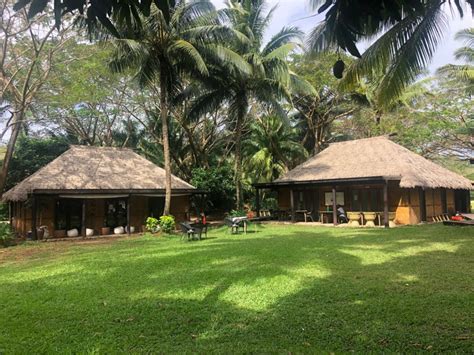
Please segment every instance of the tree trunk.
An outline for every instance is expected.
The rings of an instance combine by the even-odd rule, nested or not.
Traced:
[[[242,128],[244,119],[247,112],[247,103],[246,96],[242,95],[239,100],[238,110],[236,119],[235,136],[235,162],[234,166],[236,195],[236,209],[238,210],[242,208],[242,186],[241,182],[242,178],[242,149],[241,145],[242,135]]]
[[[5,155],[2,166],[0,172],[0,198],[3,194],[6,183],[9,166],[13,155],[15,146],[21,127],[22,120],[23,116],[22,112],[18,113],[14,113],[14,116],[12,120],[12,131],[7,147]]]
[[[239,210],[242,205],[242,191],[241,187],[242,169],[242,161],[241,146],[242,124],[242,119],[239,114],[236,124],[235,143],[235,155],[234,174],[236,193],[236,209]]]
[[[163,215],[170,215],[171,199],[171,172],[170,149],[169,145],[168,122],[168,109],[167,86],[167,79],[165,74],[162,69],[160,76],[160,115],[162,126],[163,149],[164,157],[165,179],[165,201]]]

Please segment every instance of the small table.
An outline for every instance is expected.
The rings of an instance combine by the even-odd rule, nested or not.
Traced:
[[[307,222],[308,214],[309,211],[307,210],[295,210],[295,214],[303,214],[305,224]]]
[[[243,224],[244,234],[247,234],[248,222],[248,217],[244,216],[242,217],[234,217],[231,219],[233,223],[238,223],[242,222]]]

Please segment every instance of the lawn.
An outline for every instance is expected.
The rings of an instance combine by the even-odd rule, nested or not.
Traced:
[[[387,230],[265,225],[258,232],[230,237],[223,229],[211,231],[208,239],[200,242],[183,242],[177,237],[138,237],[96,241],[29,244],[0,251],[0,353],[65,353],[76,352],[99,353],[135,352],[190,353],[297,352],[336,351],[453,351],[469,353],[474,352],[474,229],[428,225]]]

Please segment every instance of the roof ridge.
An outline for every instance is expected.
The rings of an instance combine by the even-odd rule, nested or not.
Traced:
[[[345,143],[363,141],[367,140],[380,139],[384,139],[393,142],[389,137],[387,134],[385,135],[381,135],[370,137],[361,138],[349,140],[339,141],[330,143],[329,145],[343,144]]]

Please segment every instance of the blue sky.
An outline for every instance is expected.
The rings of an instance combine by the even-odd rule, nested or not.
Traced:
[[[323,19],[323,16],[317,16],[304,19],[312,14],[309,4],[309,0],[268,0],[269,7],[279,5],[274,13],[273,20],[266,36],[269,37],[284,26],[297,26],[308,34],[312,28]],[[474,26],[474,21],[470,9],[466,9],[463,19],[452,15],[447,7],[445,11],[450,20],[450,27],[448,32],[443,39],[432,61],[429,69],[433,71],[437,68],[443,65],[456,62],[453,56],[454,51],[462,44],[454,40],[454,36],[457,31],[465,28]],[[212,0],[216,7],[220,8],[225,6],[225,0]],[[363,51],[363,45],[359,46]]]

